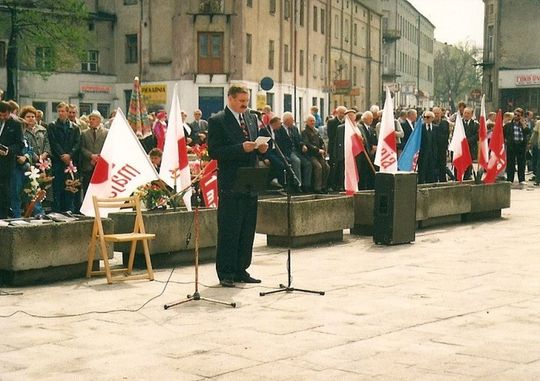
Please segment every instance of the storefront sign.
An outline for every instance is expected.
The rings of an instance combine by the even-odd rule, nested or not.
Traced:
[[[540,72],[532,74],[519,74],[515,76],[515,82],[516,86],[525,86],[540,85]]]
[[[81,85],[79,90],[83,93],[110,93],[112,89],[112,87],[107,85],[99,85],[95,84],[97,85]]]
[[[141,92],[147,107],[154,105],[159,105],[164,106],[167,102],[167,95],[166,91],[167,85],[165,84],[142,84],[141,87]]]
[[[533,69],[513,70],[500,70],[498,74],[499,80],[499,89],[519,88],[530,87],[540,87],[540,68]]]

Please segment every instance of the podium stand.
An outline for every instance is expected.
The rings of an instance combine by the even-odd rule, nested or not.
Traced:
[[[263,191],[267,189],[267,182],[270,170],[270,168],[266,167],[257,168],[251,167],[238,167],[235,183],[233,190],[240,193],[257,193]]]

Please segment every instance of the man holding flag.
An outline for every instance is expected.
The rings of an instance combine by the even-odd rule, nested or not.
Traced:
[[[257,136],[258,124],[254,117],[248,112],[249,91],[244,85],[232,85],[228,92],[228,103],[224,110],[217,113],[208,120],[208,148],[210,156],[218,161],[218,182],[219,194],[218,217],[218,237],[216,257],[216,271],[222,287],[234,287],[234,282],[257,283],[261,281],[250,276],[247,270],[251,263],[257,215],[257,194],[242,192],[236,192],[234,188],[238,167],[255,167],[257,163],[257,153],[265,153],[269,146],[265,143],[258,146],[254,141]]]

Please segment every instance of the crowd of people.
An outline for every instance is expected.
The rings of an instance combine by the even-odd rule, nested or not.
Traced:
[[[43,112],[30,105],[21,107],[14,101],[0,101],[0,219],[22,217],[31,203],[31,215],[39,216],[45,213],[41,202],[45,195],[50,202],[50,211],[78,213],[112,122],[115,116],[114,112],[106,118],[97,110],[79,117],[77,105],[60,102],[56,107],[57,119],[47,124],[43,119]],[[167,113],[163,110],[148,115],[152,128],[152,135],[142,142],[155,168],[159,171],[167,125]],[[195,110],[192,121],[187,123],[187,114],[183,111],[184,131],[189,145],[204,144],[207,136],[207,122],[201,118],[203,113],[199,110]],[[36,194],[35,190],[48,188],[46,192]]]
[[[273,115],[268,105],[262,111],[260,134],[272,137],[275,144],[271,145],[262,161],[271,167],[273,181],[282,186],[285,181],[283,174],[288,161],[295,175],[292,180],[294,192],[321,193],[344,190],[344,170],[345,152],[344,131],[346,117],[359,128],[366,155],[357,156],[356,161],[359,177],[358,189],[362,190],[373,189],[378,168],[374,163],[383,111],[376,104],[362,112],[339,105],[323,124],[317,107],[313,105],[301,130],[296,126],[293,115],[286,111],[281,117]],[[457,116],[461,117],[472,160],[476,161],[478,154],[479,132],[479,115],[475,115],[474,109],[463,102],[459,102],[457,112],[451,113],[443,107],[434,107],[429,110],[408,109],[395,111],[394,127],[398,156],[400,156],[415,128],[421,128],[421,144],[414,170],[418,171],[418,183],[444,182],[456,179],[456,174],[451,167],[451,153],[449,147]],[[539,186],[540,176],[539,148],[540,144],[540,125],[533,112],[517,108],[512,112],[504,113],[503,129],[507,158],[506,181],[514,182],[517,167],[517,179],[521,186],[526,183],[526,169],[534,175],[529,179]],[[486,118],[488,142],[495,125],[496,113],[491,111]],[[480,178],[482,174],[471,165],[464,174],[464,180]],[[276,144],[284,155],[278,154]]]
[[[28,179],[30,166],[46,166],[52,179],[52,210],[60,212],[78,212],[114,116],[104,117],[96,109],[88,115],[78,116],[77,106],[61,102],[56,106],[57,119],[47,125],[43,119],[43,112],[31,106],[20,107],[13,101],[1,101],[0,109],[0,218],[21,217],[28,203],[35,201],[23,191]],[[290,111],[276,116],[269,105],[255,112],[258,116],[258,135],[271,137],[268,151],[257,156],[261,164],[270,168],[270,187],[281,188],[287,186],[292,193],[324,193],[344,190],[344,130],[346,117],[358,127],[366,154],[357,157],[360,190],[373,189],[375,177],[378,167],[373,164],[377,147],[382,115],[382,111],[376,104],[363,112],[343,106],[336,107],[332,114],[323,120],[316,105],[312,107],[300,127]],[[455,180],[455,173],[450,169],[451,155],[448,149],[457,115],[462,118],[471,156],[474,160],[478,156],[479,122],[473,108],[460,101],[454,114],[440,106],[423,111],[412,108],[407,110],[396,110],[394,125],[399,156],[415,128],[422,128],[422,141],[416,166],[419,184]],[[525,185],[527,170],[535,173],[531,179],[538,186],[540,181],[540,125],[533,112],[517,108],[512,112],[504,113],[503,129],[507,156],[506,180],[513,182],[517,171],[517,181]],[[152,135],[141,142],[155,167],[159,169],[168,123],[167,114],[163,109],[149,115],[152,125]],[[196,109],[189,123],[187,112],[181,111],[188,146],[207,144],[208,122],[202,118],[202,110]],[[66,182],[73,174],[77,167],[80,187],[67,187]],[[487,120],[488,138],[495,124],[496,112],[489,112]],[[478,176],[471,165],[465,173],[465,180]],[[34,215],[45,213],[38,199],[34,204]],[[421,124],[416,122],[421,117]]]

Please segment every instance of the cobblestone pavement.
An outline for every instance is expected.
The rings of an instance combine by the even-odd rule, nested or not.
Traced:
[[[512,189],[512,208],[503,211],[503,219],[431,228],[417,232],[416,243],[391,247],[374,245],[370,238],[346,235],[341,243],[292,250],[293,286],[327,291],[325,296],[296,293],[259,296],[259,292],[269,290],[286,280],[286,250],[265,247],[265,236],[257,236],[252,275],[263,278],[262,285],[247,285],[231,289],[218,288],[213,264],[205,264],[200,267],[201,295],[239,303],[237,309],[198,301],[164,310],[162,305],[182,298],[194,289],[192,267],[157,270],[155,282],[136,281],[106,286],[104,279],[80,280],[17,289],[4,287],[0,300],[0,316],[24,311],[8,318],[0,318],[0,380],[258,380],[540,380],[540,265],[538,243],[540,228],[540,188]]]

